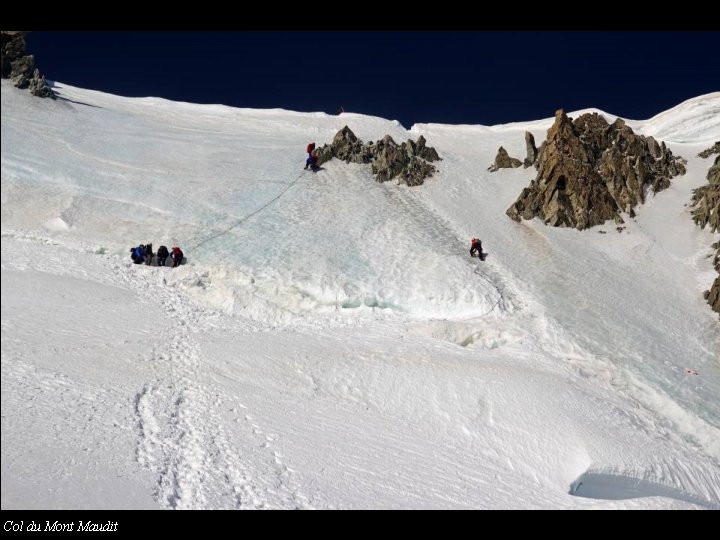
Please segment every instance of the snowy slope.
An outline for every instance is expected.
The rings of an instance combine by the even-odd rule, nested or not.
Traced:
[[[583,232],[547,228],[536,221],[517,224],[503,214],[533,175],[528,169],[486,173],[499,144],[521,157],[527,128],[541,141],[552,120],[495,126],[416,125],[408,132],[396,122],[354,114],[336,116],[123,98],[59,84],[57,103],[37,99],[2,82],[2,508],[720,508],[720,377],[717,318],[701,299],[713,276],[708,246],[719,237],[696,229],[685,206],[693,188],[703,184],[709,161],[694,157],[718,137],[719,93],[697,98],[632,127],[667,140],[672,150],[689,159],[688,174],[648,202],[620,234],[610,224]],[[418,188],[375,183],[367,167],[330,161],[317,175],[302,170],[306,142],[327,143],[345,123],[363,140],[376,140],[389,132],[397,141],[423,134],[441,155],[440,174]],[[131,265],[129,247],[149,242],[183,247],[188,264],[175,269]],[[479,235],[489,256],[483,264],[468,256],[468,238]]]

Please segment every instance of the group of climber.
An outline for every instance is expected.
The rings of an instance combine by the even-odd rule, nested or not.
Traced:
[[[133,248],[130,248],[131,258],[134,264],[142,264],[151,265],[154,257],[157,255],[157,266],[166,266],[166,259],[170,256],[172,263],[169,265],[174,268],[178,266],[183,262],[184,255],[180,247],[174,246],[170,251],[166,246],[162,245],[158,249],[157,254],[153,253],[151,243],[147,244],[141,244]],[[315,142],[308,143],[306,150],[308,155],[306,160],[305,169],[309,168],[314,172],[320,170]],[[471,257],[478,256],[481,260],[485,260],[485,254],[483,253],[481,240],[477,238],[472,238],[470,252]]]
[[[180,247],[174,246],[170,251],[166,246],[162,245],[158,249],[157,254],[153,253],[151,243],[147,244],[141,244],[136,247],[130,249],[131,257],[134,264],[142,264],[151,265],[155,255],[157,255],[157,266],[166,266],[166,260],[169,256],[171,260],[170,267],[177,267],[183,262],[184,255]]]

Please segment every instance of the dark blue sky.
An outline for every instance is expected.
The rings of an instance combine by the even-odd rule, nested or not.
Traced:
[[[47,79],[126,96],[153,96],[198,103],[219,103],[238,107],[275,108],[333,113],[342,105],[345,110],[399,120],[406,128],[417,122],[492,124],[549,117],[560,107],[571,110],[593,106],[627,118],[646,119],[691,97],[720,90],[720,32],[330,32],[37,32],[28,35],[27,47]]]

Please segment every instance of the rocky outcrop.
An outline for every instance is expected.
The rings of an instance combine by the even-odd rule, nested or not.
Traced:
[[[55,99],[55,95],[53,91],[47,83],[45,77],[41,75],[39,70],[35,68],[32,79],[30,80],[28,88],[32,94],[39,97]]]
[[[710,290],[706,292],[705,297],[708,303],[714,311],[720,314],[720,276],[716,277]]]
[[[583,229],[601,224],[608,220],[623,223],[621,215],[624,211],[634,218],[634,207],[644,202],[646,189],[657,192],[669,187],[671,177],[685,173],[684,159],[673,156],[663,143],[637,135],[620,118],[610,124],[598,113],[584,114],[573,121],[560,109],[537,156],[538,174],[528,188],[524,189],[516,201],[505,214],[517,221],[539,217],[548,225]]]
[[[0,61],[2,78],[9,78],[12,68],[12,63],[25,55],[25,46],[24,37],[27,32],[11,31],[2,31],[0,34]]]
[[[344,126],[335,136],[330,146],[324,145],[318,152],[318,164],[320,165],[333,157],[347,162],[364,163],[369,163],[372,156],[364,144],[355,135],[348,126]],[[327,152],[320,153],[321,149],[326,149]]]
[[[437,170],[429,162],[441,160],[435,149],[427,146],[425,138],[421,135],[416,142],[411,140],[398,144],[388,135],[376,143],[370,142],[366,144],[356,137],[349,127],[345,125],[335,136],[332,143],[317,149],[318,163],[320,165],[334,158],[350,163],[370,164],[378,182],[385,182],[397,177],[401,183],[411,186],[420,185]]]
[[[708,303],[714,311],[720,314],[720,275],[713,280],[714,281],[710,289],[703,294]],[[716,251],[713,262],[716,271],[720,274],[720,246],[720,242],[717,242],[712,246]]]
[[[487,170],[491,172],[495,172],[502,168],[516,168],[522,165],[522,162],[516,158],[510,157],[505,149],[501,146],[498,150],[498,152],[495,158],[494,164],[490,166]]]
[[[438,161],[441,159],[438,154],[436,150],[432,147],[426,146],[426,140],[422,134],[414,144],[411,140],[408,140],[408,143],[413,146],[413,153],[419,157],[427,161],[433,162],[434,161]]]
[[[710,168],[707,175],[708,185],[703,186],[694,190],[691,202],[691,214],[694,222],[703,229],[708,224],[711,232],[715,232],[720,230],[720,155],[716,157],[714,164]]]
[[[527,168],[536,164],[538,157],[538,150],[535,145],[534,136],[529,132],[525,132],[526,151],[527,155],[523,163],[524,168]]]
[[[702,158],[706,158],[711,156],[713,154],[720,154],[720,141],[716,141],[713,146],[703,151],[698,154],[698,157]]]
[[[713,185],[717,185],[720,184],[720,155],[715,160],[714,164],[711,167],[708,172],[707,177],[708,182]]]
[[[2,73],[2,78],[7,78],[13,80],[17,88],[28,88],[32,94],[41,97],[55,98],[53,91],[48,85],[44,77],[35,66],[34,57],[25,53],[25,37],[28,32],[20,31],[1,31],[0,36],[0,61]]]
[[[720,155],[718,155],[709,170],[707,175],[708,185],[699,188],[694,190],[691,202],[691,214],[694,222],[703,229],[708,225],[711,232],[720,231]],[[705,298],[715,312],[720,313],[720,275],[715,278],[711,288],[704,293]],[[710,147],[697,155],[702,158],[706,158],[716,153],[720,154],[720,140]],[[720,242],[716,242],[712,247],[716,250],[713,262],[716,271],[720,274]]]

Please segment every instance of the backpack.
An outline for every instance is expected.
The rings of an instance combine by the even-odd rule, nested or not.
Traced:
[[[163,245],[158,248],[158,250],[157,254],[159,258],[166,258],[169,254],[168,250],[166,246]]]
[[[176,258],[181,256],[182,254],[182,252],[179,247],[173,247],[173,256],[176,257]]]
[[[313,141],[312,143],[308,144],[307,149],[307,153],[310,154],[315,148],[315,144]]]

